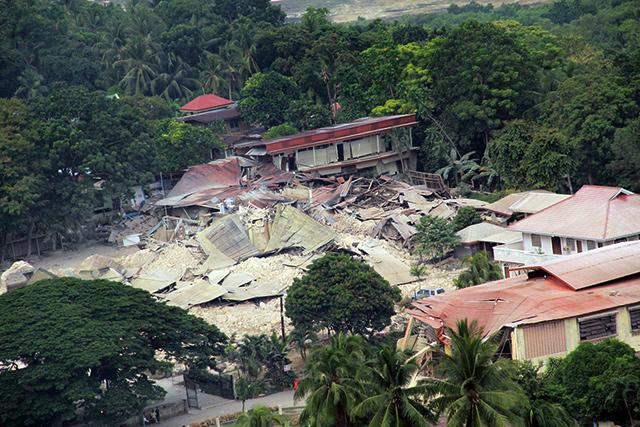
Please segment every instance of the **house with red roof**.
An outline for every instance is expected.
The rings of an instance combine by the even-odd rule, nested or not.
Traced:
[[[510,225],[508,229],[522,233],[522,241],[493,247],[494,259],[500,262],[505,269],[506,274],[515,267],[549,261],[564,256],[588,251],[621,242],[638,240],[640,233],[640,195],[631,192],[619,187],[585,185],[573,195]]]
[[[225,129],[227,136],[234,136],[241,135],[249,131],[249,127],[242,121],[237,102],[212,94],[204,94],[197,97],[180,107],[180,111],[185,114],[177,119],[181,121],[198,125],[206,125],[215,121],[222,120],[225,124]]]
[[[500,351],[502,356],[518,360],[530,360],[534,362],[545,362],[551,357],[561,356],[575,349],[581,342],[617,338],[640,351],[640,241],[633,241],[608,245],[584,252],[560,257],[551,261],[519,267],[523,274],[502,280],[445,293],[415,301],[407,312],[411,316],[404,338],[397,342],[399,346],[417,351],[430,346],[449,346],[449,329],[455,329],[457,322],[464,319],[477,322],[486,337],[496,335],[501,339]]]

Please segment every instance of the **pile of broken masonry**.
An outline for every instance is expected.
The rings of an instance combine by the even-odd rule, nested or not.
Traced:
[[[268,333],[278,327],[280,316],[278,299],[315,258],[327,250],[347,251],[367,262],[392,285],[400,286],[406,296],[426,282],[410,274],[410,267],[415,261],[409,252],[416,223],[426,214],[448,218],[453,217],[459,207],[481,203],[464,199],[445,199],[433,191],[384,176],[376,178],[321,178],[288,173],[289,179],[275,179],[277,186],[258,187],[247,185],[245,191],[260,191],[264,198],[249,197],[218,201],[216,210],[210,202],[196,215],[190,215],[183,206],[167,215],[166,205],[161,203],[132,220],[138,232],[142,223],[149,228],[132,238],[125,226],[120,226],[119,235],[126,236],[123,244],[138,244],[142,249],[131,255],[117,259],[94,255],[88,258],[75,270],[55,273],[90,279],[117,280],[148,291],[167,304],[181,307],[217,325],[227,334]],[[12,277],[8,290],[34,282],[33,278],[54,277],[52,272],[34,270],[17,263],[1,277]],[[430,287],[449,287],[456,272],[442,273],[435,270],[425,278]]]

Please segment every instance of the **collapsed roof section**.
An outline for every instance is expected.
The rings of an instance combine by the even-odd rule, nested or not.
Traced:
[[[446,343],[446,328],[455,328],[456,322],[463,319],[475,320],[484,330],[485,336],[491,335],[504,327],[523,324],[531,324],[580,316],[640,302],[640,241],[618,244],[562,258],[542,265],[524,267],[530,274],[476,286],[416,301],[408,313],[416,319],[433,327],[442,341]]]
[[[157,206],[177,207],[198,206],[216,209],[227,200],[232,199],[236,200],[240,203],[249,204],[259,207],[273,206],[277,202],[287,201],[286,198],[269,190],[287,184],[293,179],[293,173],[284,172],[268,164],[257,163],[249,159],[235,156],[190,167],[180,180],[166,196],[165,198],[156,202]],[[249,179],[250,174],[255,174],[257,179]]]

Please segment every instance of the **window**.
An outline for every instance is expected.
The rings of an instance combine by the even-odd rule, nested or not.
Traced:
[[[613,242],[616,243],[626,242],[628,240],[625,238],[619,238],[621,239],[617,239]]]
[[[596,243],[593,241],[587,241],[587,250],[592,250],[596,248]]]
[[[232,119],[228,121],[229,127],[232,130],[237,130],[239,127],[239,120],[237,119]]]
[[[635,335],[640,335],[640,306],[634,306],[636,307],[631,307],[628,309],[630,317],[631,326],[631,330],[634,336]]]
[[[584,250],[583,249],[582,241],[578,240],[579,241],[576,241],[577,248],[577,252],[580,253]]]
[[[581,318],[578,319],[580,338],[581,341],[588,340],[594,340],[606,337],[614,336],[617,334],[616,313],[609,313]]]
[[[576,248],[576,243],[575,239],[567,238],[565,242],[567,249],[568,247],[568,252],[574,252],[576,251],[575,246]]]
[[[540,248],[542,247],[541,238],[541,236],[539,235],[532,234],[531,237],[531,243],[533,247]]]

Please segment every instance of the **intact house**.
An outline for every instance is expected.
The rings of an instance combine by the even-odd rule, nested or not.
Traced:
[[[514,267],[548,261],[567,255],[589,251],[601,247],[630,240],[637,240],[640,233],[640,196],[622,188],[586,185],[573,195],[511,225],[510,230],[521,232],[523,237],[521,241],[493,247],[494,259],[500,263],[505,271],[505,277],[517,272]]]
[[[317,174],[323,176],[345,174],[368,173],[373,175],[392,174],[409,170],[415,170],[417,160],[416,147],[412,147],[411,128],[418,123],[414,114],[392,116],[362,118],[352,122],[316,129],[276,139],[240,143],[233,146],[236,154],[250,157],[266,163],[272,163],[279,169],[285,171],[300,171]]]
[[[620,243],[560,258],[541,264],[520,267],[526,274],[415,301],[407,312],[411,317],[404,336],[398,343],[398,347],[427,352],[432,348],[443,347],[446,351],[450,343],[449,328],[455,329],[458,320],[476,321],[483,330],[485,338],[497,333],[500,339],[500,353],[503,357],[544,363],[551,357],[561,356],[573,350],[582,342],[616,338],[632,346],[636,351],[640,351],[640,241]]]
[[[259,135],[263,130],[257,129],[253,129],[242,119],[237,102],[220,97],[214,94],[205,94],[195,98],[180,108],[183,115],[177,118],[177,120],[196,125],[207,125],[216,121],[222,121],[224,125],[223,141],[228,145],[248,140],[259,139]]]

